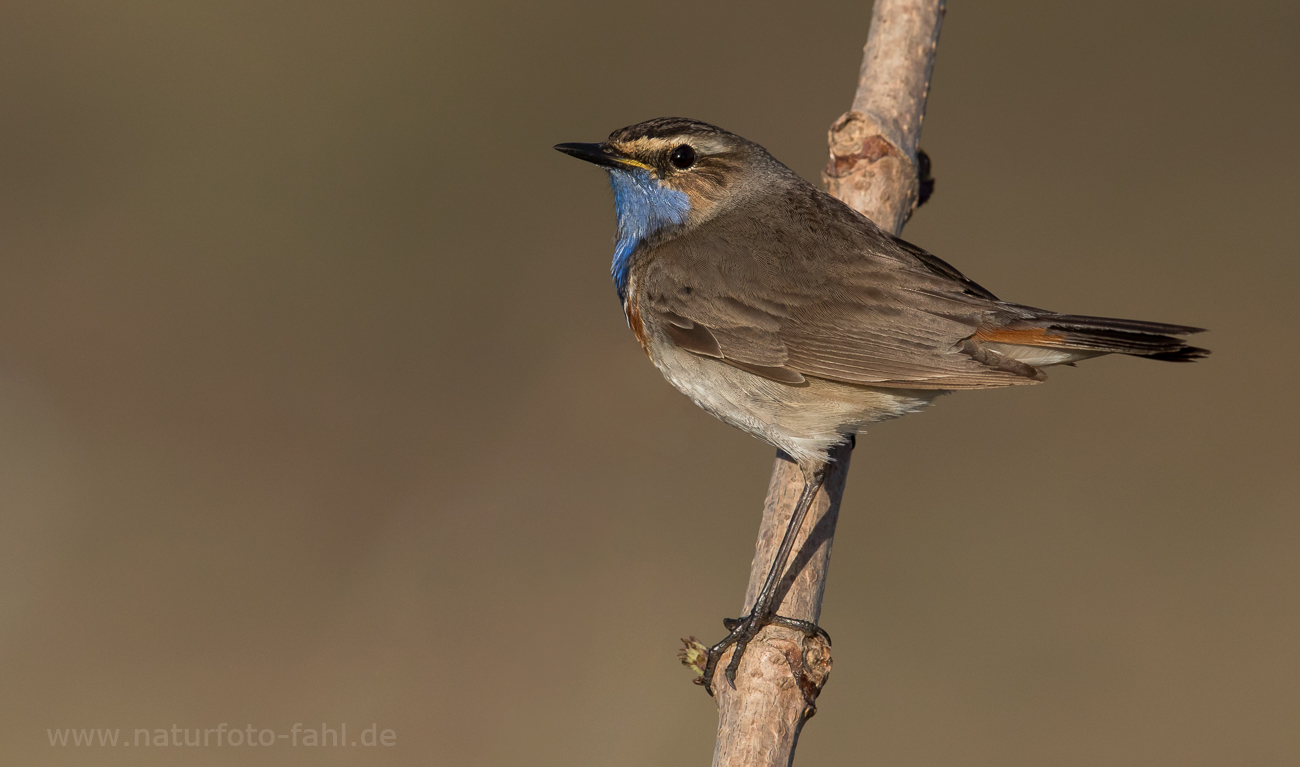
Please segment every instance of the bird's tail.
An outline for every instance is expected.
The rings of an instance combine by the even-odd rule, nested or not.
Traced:
[[[1089,316],[1055,314],[1033,309],[1034,316],[1015,320],[995,329],[982,329],[975,335],[981,342],[1010,357],[1036,365],[1067,363],[1102,354],[1115,353],[1176,362],[1191,362],[1209,355],[1208,350],[1187,344],[1181,336],[1204,332],[1202,328],[1161,323]],[[1049,354],[1048,350],[1060,350]]]

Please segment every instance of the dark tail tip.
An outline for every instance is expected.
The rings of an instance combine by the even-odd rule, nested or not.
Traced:
[[[1069,348],[1088,349],[1174,362],[1192,362],[1206,357],[1210,354],[1209,350],[1188,345],[1179,337],[1204,332],[1203,328],[1142,321],[1074,315],[1052,315],[1047,318],[1047,329],[1064,333],[1061,345]]]
[[[1210,350],[1191,346],[1185,346],[1176,350],[1143,355],[1139,355],[1147,358],[1175,362],[1194,362],[1200,359],[1207,357],[1211,354]]]

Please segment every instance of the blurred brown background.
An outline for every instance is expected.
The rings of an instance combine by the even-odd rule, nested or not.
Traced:
[[[706,764],[712,746],[714,707],[674,657],[680,635],[715,640],[741,600],[773,450],[705,416],[661,379],[628,333],[607,274],[614,214],[603,174],[549,149],[657,115],[688,115],[754,138],[808,178],[825,162],[825,129],[850,103],[870,13],[869,3],[608,4],[595,2],[37,2],[0,5],[0,760],[7,764],[618,765]],[[858,443],[823,620],[835,639],[836,668],[800,750],[800,765],[1294,765],[1300,762],[1300,500],[1295,299],[1300,5],[1288,2],[1024,2],[952,2],[942,37],[923,143],[934,159],[938,191],[904,233],[1006,298],[1065,311],[1205,325],[1213,358],[1189,367],[1113,358],[1055,372],[1044,387],[954,395],[926,414],[879,427]],[[394,748],[50,747],[47,728],[214,728],[221,723],[287,733],[293,724],[393,728]]]

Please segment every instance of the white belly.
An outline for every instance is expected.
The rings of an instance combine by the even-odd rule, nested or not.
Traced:
[[[779,448],[801,463],[823,460],[830,447],[845,441],[867,424],[919,411],[944,391],[883,388],[854,385],[814,378],[796,386],[777,382],[746,372],[718,360],[683,351],[663,340],[651,338],[648,345],[649,355],[666,379],[703,409],[722,420]]]

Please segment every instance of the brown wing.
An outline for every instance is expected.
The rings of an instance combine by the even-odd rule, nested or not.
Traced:
[[[918,261],[930,271],[938,275],[947,277],[959,285],[963,293],[995,301],[999,300],[995,295],[966,276],[942,259],[907,241],[889,234],[889,239],[900,249]]]
[[[782,227],[769,218],[749,216],[721,218],[651,250],[638,284],[641,319],[656,325],[678,346],[776,380],[799,384],[805,376],[886,387],[942,389],[984,388],[1036,382],[1044,377],[1037,369],[986,350],[974,336],[982,325],[1002,325],[1017,308],[996,301],[991,294],[942,261],[886,234],[846,208],[841,211],[814,197],[786,202],[821,209],[789,212]],[[824,224],[816,230],[791,228],[788,222],[803,220],[799,213],[817,213]]]

